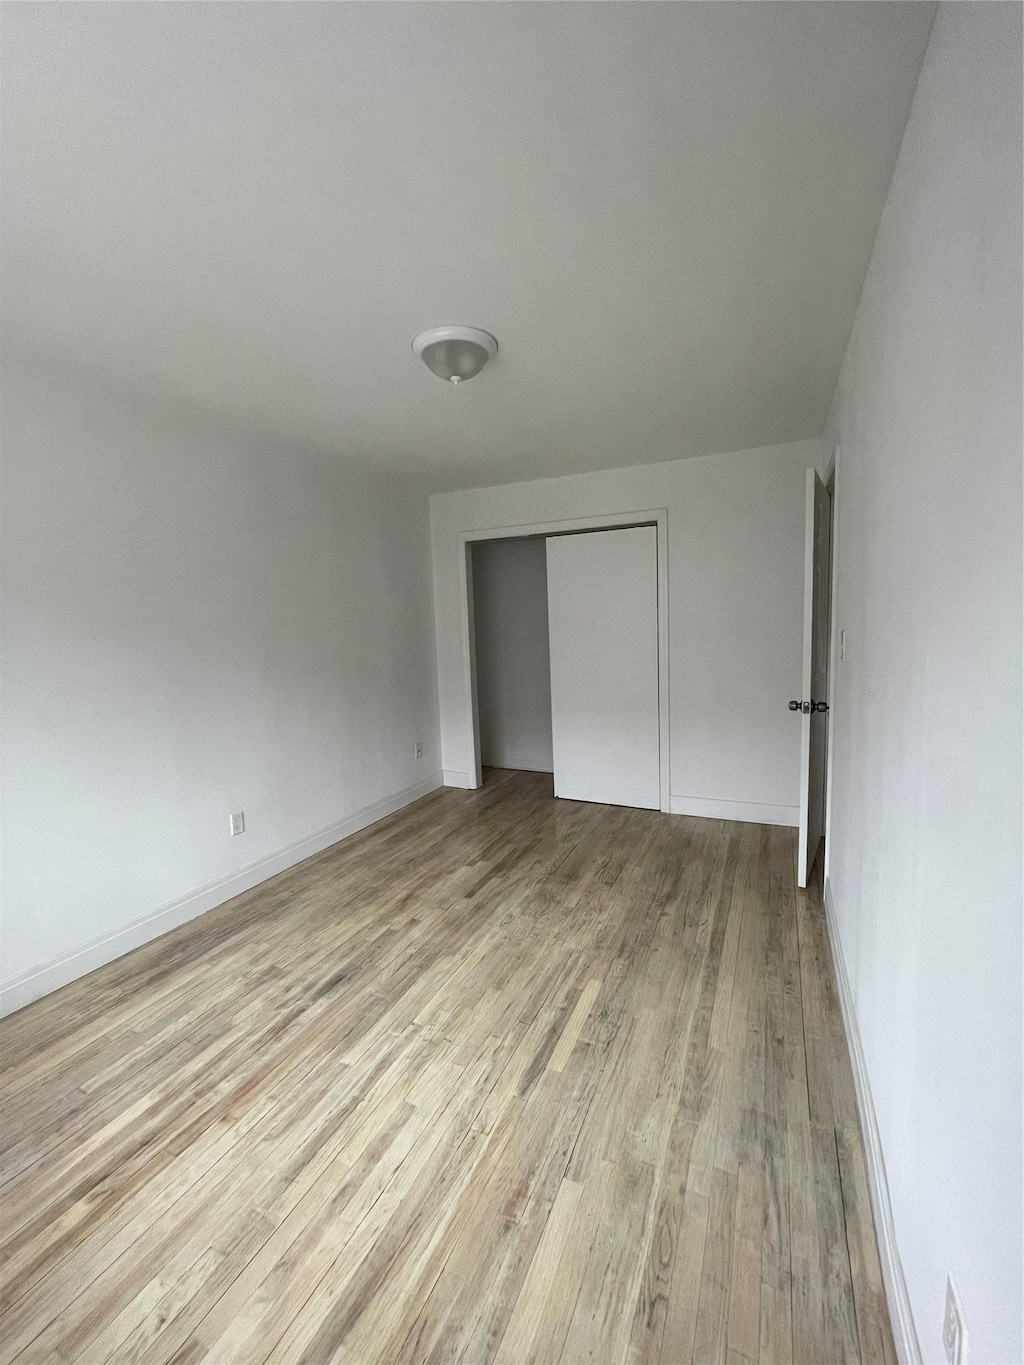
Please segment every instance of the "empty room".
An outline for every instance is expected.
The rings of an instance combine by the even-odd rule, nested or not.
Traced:
[[[1022,938],[1022,472],[1022,5],[1008,0],[636,0],[4,2],[0,6],[0,693],[0,1365],[1024,1365]]]

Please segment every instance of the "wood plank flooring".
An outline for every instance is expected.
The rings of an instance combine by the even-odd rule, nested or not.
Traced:
[[[3,1029],[1,1362],[411,1365],[415,1362],[580,1365],[896,1362],[881,1283],[852,1084],[818,897],[795,890],[793,831],[552,800],[547,776],[493,772],[481,792],[442,791],[4,1021]]]

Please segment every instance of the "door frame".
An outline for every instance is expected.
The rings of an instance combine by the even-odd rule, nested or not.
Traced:
[[[825,483],[830,495],[830,563],[829,586],[829,646],[828,653],[826,751],[824,824],[823,885],[828,883],[833,826],[833,795],[834,779],[833,768],[835,728],[839,631],[836,607],[838,568],[838,495],[839,491],[841,446],[837,443],[833,448],[831,464]]]
[[[475,629],[473,607],[472,545],[483,541],[547,537],[553,535],[616,529],[644,525],[655,525],[657,529],[657,584],[659,704],[659,774],[660,810],[668,814],[671,807],[669,688],[668,532],[668,508],[657,508],[531,523],[490,527],[457,533],[462,654],[466,701],[463,719],[472,757],[470,776],[473,788],[479,788],[482,783],[476,667]]]

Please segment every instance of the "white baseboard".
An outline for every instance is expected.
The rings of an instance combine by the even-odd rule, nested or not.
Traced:
[[[841,1012],[851,1061],[866,1158],[867,1177],[883,1278],[897,1353],[901,1365],[924,1365],[898,1248],[882,1149],[848,976],[843,955],[830,882],[826,880],[824,890],[826,922],[837,984]]]
[[[671,813],[724,820],[793,827],[799,826],[799,808],[795,806],[768,804],[743,801],[732,801],[686,796],[673,793],[671,797]]]
[[[219,905],[441,787],[441,774],[435,773],[427,779],[369,805],[351,815],[257,861],[235,873],[204,886],[115,931],[100,938],[81,949],[63,955],[6,982],[0,988],[0,1015],[6,1015],[85,975]]]
[[[443,785],[450,787],[465,789],[475,789],[475,783],[469,773],[457,770],[444,769],[442,775]]]

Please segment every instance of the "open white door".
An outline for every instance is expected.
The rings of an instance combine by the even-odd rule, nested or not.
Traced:
[[[657,527],[639,527],[554,536],[547,540],[548,596],[554,784],[556,797],[660,810],[660,754]]]
[[[801,736],[801,780],[797,880],[800,887],[807,886],[823,833],[824,817],[828,650],[829,634],[828,622],[830,557],[830,496],[815,469],[808,469],[806,481],[806,509],[802,694],[799,700],[789,701],[790,709],[800,712]]]

